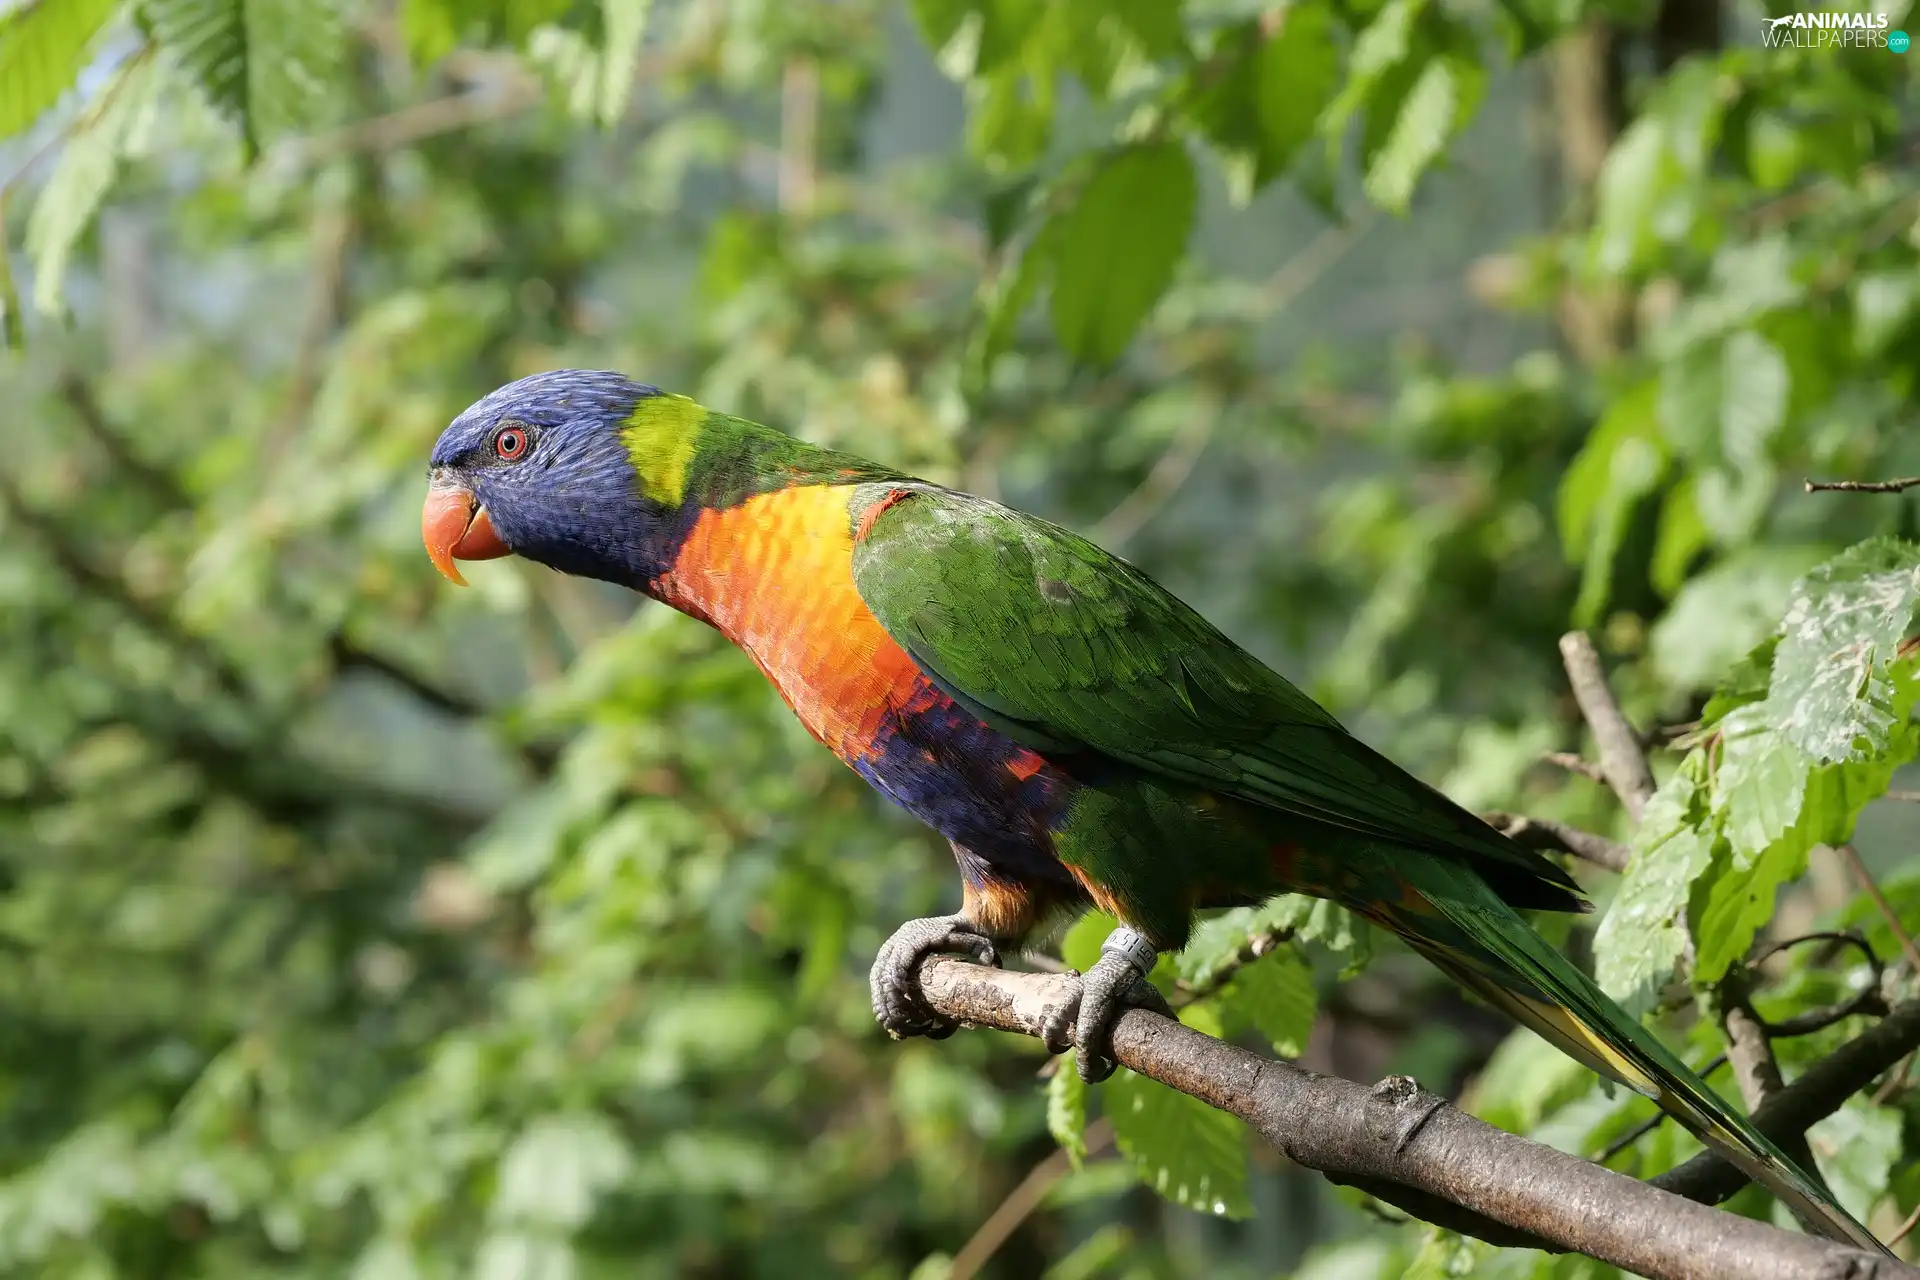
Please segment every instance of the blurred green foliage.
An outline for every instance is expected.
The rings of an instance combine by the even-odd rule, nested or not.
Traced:
[[[873,1028],[862,977],[892,924],[954,901],[947,855],[808,741],[747,662],[688,620],[512,561],[475,566],[468,594],[434,577],[414,535],[425,453],[447,419],[495,384],[543,367],[606,366],[1075,524],[1144,565],[1464,804],[1551,816],[1634,840],[1624,878],[1586,868],[1601,924],[1543,922],[1704,1065],[1721,1046],[1707,1008],[1755,939],[1858,927],[1906,994],[1900,936],[1829,848],[1853,837],[1911,935],[1920,904],[1900,803],[1872,805],[1915,751],[1909,636],[1920,587],[1912,496],[1804,495],[1801,476],[1920,474],[1920,202],[1911,62],[1884,49],[1759,48],[1760,8],[1646,0],[911,0],[16,0],[0,10],[0,293],[5,460],[0,466],[0,1270],[15,1276],[937,1276],[1036,1164],[1059,1173],[986,1266],[1002,1276],[1606,1277],[1611,1270],[1397,1225],[1255,1148],[1233,1121],[1128,1073],[1089,1091],[1030,1042],[983,1033],[895,1046]],[[1453,994],[1434,973],[1325,905],[1286,899],[1212,920],[1158,971],[1193,1026],[1357,1077],[1410,1070],[1501,1124],[1594,1156],[1650,1111]],[[1655,756],[1662,789],[1635,833],[1600,787],[1538,762],[1583,740],[1553,648],[1569,624],[1596,628],[1637,723],[1701,723]],[[1891,1087],[1816,1126],[1813,1147],[1849,1207],[1885,1230],[1920,1201],[1920,1102]],[[1872,976],[1856,950],[1797,946],[1768,960],[1758,1000],[1773,1018],[1832,1003]],[[1665,1125],[1613,1158],[1651,1175],[1696,1149]],[[1777,1045],[1790,1074],[1864,1025],[1859,1018]],[[1108,922],[1091,917],[1060,942],[1082,965]]]

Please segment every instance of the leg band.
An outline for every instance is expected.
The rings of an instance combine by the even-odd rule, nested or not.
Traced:
[[[1115,928],[1101,945],[1101,955],[1118,954],[1139,974],[1143,976],[1152,970],[1159,953],[1144,936],[1132,928],[1123,924]]]

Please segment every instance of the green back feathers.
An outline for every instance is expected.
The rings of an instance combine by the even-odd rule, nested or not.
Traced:
[[[969,495],[923,486],[876,516],[854,552],[856,589],[884,628],[950,694],[1013,738],[1040,749],[1079,745],[1168,778],[1303,820],[1469,862],[1519,906],[1579,909],[1572,880],[1549,860],[1519,847],[1347,733],[1330,714],[1137,569],[1090,542],[1045,521]]]
[[[644,498],[665,507],[731,507],[754,495],[800,485],[907,479],[904,475],[860,458],[815,446],[769,427],[707,409],[688,397],[665,394],[640,399],[621,430],[622,438]]]

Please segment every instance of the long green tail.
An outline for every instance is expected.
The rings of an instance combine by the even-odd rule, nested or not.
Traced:
[[[1396,877],[1414,889],[1446,924],[1402,902],[1368,912],[1447,973],[1583,1064],[1645,1095],[1747,1175],[1767,1187],[1809,1225],[1836,1240],[1892,1256],[1889,1250],[1839,1205],[1819,1178],[1803,1169],[1715,1093],[1704,1081],[1536,932],[1469,869],[1421,853],[1384,850]],[[1457,930],[1470,950],[1443,936]]]

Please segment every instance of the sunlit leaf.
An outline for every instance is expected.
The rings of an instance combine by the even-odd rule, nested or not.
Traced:
[[[1060,341],[1074,356],[1103,365],[1117,359],[1172,279],[1192,228],[1197,197],[1196,178],[1185,149],[1175,142],[1121,148],[1106,158],[1086,184],[1071,208],[1059,216],[1054,261],[1052,316]]]
[[[281,135],[311,126],[331,105],[331,91],[347,60],[347,22],[338,0],[141,0],[143,15],[156,42],[191,73],[210,102],[238,126],[250,152]]]
[[[1920,546],[1883,537],[1855,547],[1808,574],[1795,589],[1782,625],[1782,639],[1776,655],[1770,699],[1779,704],[1778,722],[1785,734],[1819,761],[1845,761],[1886,750],[1895,720],[1889,666],[1911,629],[1920,598]]]
[[[1074,1168],[1079,1170],[1086,1156],[1087,1086],[1081,1079],[1076,1064],[1076,1052],[1071,1049],[1057,1059],[1054,1072],[1048,1081],[1046,1091],[1046,1120],[1049,1133],[1067,1154]]]
[[[71,129],[56,165],[35,203],[26,228],[25,248],[35,268],[34,293],[36,308],[49,315],[62,314],[66,268],[75,247],[90,224],[116,178],[122,158],[141,149],[154,120],[161,84],[158,66],[151,57],[140,57],[123,64]]]
[[[1634,838],[1632,858],[1616,896],[1594,937],[1596,979],[1607,993],[1632,1012],[1640,1013],[1652,1008],[1690,944],[1684,918],[1694,881],[1709,868],[1717,834],[1705,826],[1709,798],[1706,751],[1696,748],[1650,800]]]
[[[83,56],[94,37],[121,6],[120,0],[25,0],[0,15],[0,140],[26,129],[73,85],[84,63]]]
[[[1303,1054],[1317,1018],[1318,998],[1311,968],[1293,947],[1282,946],[1238,970],[1220,993],[1221,1010],[1227,1027],[1250,1026],[1270,1042],[1276,1055],[1292,1058]]]
[[[1245,1130],[1238,1120],[1197,1100],[1122,1068],[1102,1088],[1102,1109],[1112,1124],[1118,1149],[1133,1163],[1143,1183],[1177,1204],[1222,1216],[1239,1219],[1252,1213],[1246,1187]]]

